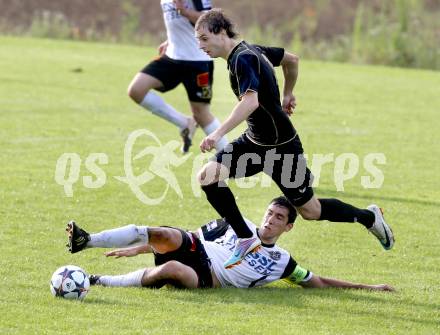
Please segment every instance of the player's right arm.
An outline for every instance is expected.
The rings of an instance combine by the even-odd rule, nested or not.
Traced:
[[[163,42],[159,45],[158,50],[159,56],[162,57],[166,52],[168,45],[168,40],[167,40]]]
[[[258,97],[258,93],[251,90],[247,90],[240,98],[239,102],[234,108],[232,112],[226,120],[212,133],[204,138],[201,143],[200,146],[201,151],[204,152],[209,151],[213,149],[220,138],[221,138],[244,121],[258,108],[259,104]]]
[[[243,53],[235,59],[235,77],[238,83],[238,102],[229,116],[215,131],[204,138],[200,145],[201,152],[204,152],[212,150],[220,138],[221,138],[248,118],[259,106],[258,94],[259,86],[259,74],[260,62],[257,56],[252,53]]]
[[[129,247],[131,248],[118,249],[107,252],[104,254],[108,257],[113,257],[117,258],[124,257],[131,257],[139,255],[137,254],[148,253],[152,253],[153,251],[150,245],[141,245],[141,246]]]
[[[200,16],[203,14],[202,10],[206,10],[211,9],[211,6],[204,8],[203,3],[200,3],[200,8],[198,8],[197,4],[195,9],[191,9],[186,6],[186,1],[184,0],[174,0],[174,4],[179,14],[185,17],[193,24],[195,24]]]
[[[174,0],[174,4],[179,14],[185,17],[193,24],[195,24],[200,16],[206,11],[212,9],[211,1],[207,0],[202,1],[198,0],[194,1],[193,0],[195,8],[193,9],[188,8],[185,0]]]

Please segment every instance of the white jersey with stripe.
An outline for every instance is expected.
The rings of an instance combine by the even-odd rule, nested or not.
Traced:
[[[288,279],[295,271],[296,268],[303,270],[296,263],[287,251],[275,245],[263,245],[258,252],[249,254],[245,258],[242,263],[230,269],[225,269],[223,265],[225,261],[229,258],[234,248],[237,236],[230,225],[222,219],[209,222],[198,230],[200,239],[211,262],[212,268],[222,287],[228,287],[249,288],[264,285],[279,279],[284,278]],[[245,219],[248,226],[255,234],[257,230],[255,225],[250,220]],[[312,274],[305,269],[306,273],[298,281],[305,281],[309,280]]]
[[[171,58],[176,60],[195,61],[210,61],[211,59],[206,53],[199,48],[198,42],[195,36],[194,26],[188,18],[178,13],[173,0],[161,0],[161,5],[163,13],[167,34],[168,45],[166,55]],[[187,0],[186,3],[187,8],[199,11],[203,11],[211,9],[211,0]]]

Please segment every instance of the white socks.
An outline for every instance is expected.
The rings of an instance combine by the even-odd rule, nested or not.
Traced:
[[[146,269],[141,269],[124,275],[120,275],[112,276],[106,275],[100,276],[97,283],[104,286],[119,287],[142,287],[142,279],[144,272],[145,274]]]
[[[209,124],[203,128],[204,131],[206,135],[208,135],[215,131],[220,125],[220,123],[218,119],[217,118],[213,118],[215,119]],[[216,150],[219,151],[225,147],[228,143],[226,136],[224,136],[217,142],[216,146]]]
[[[182,130],[188,126],[188,117],[183,114],[179,112],[170,105],[165,102],[162,97],[150,90],[145,96],[140,105],[150,111],[154,114],[172,123]],[[212,122],[203,128],[206,135],[208,135],[215,131],[220,125],[219,119],[215,118]],[[217,151],[223,149],[228,143],[227,139],[224,135],[217,143],[216,147]]]
[[[132,224],[126,226],[114,229],[102,231],[102,232],[94,234],[90,234],[90,240],[87,244],[87,248],[91,248],[95,247],[102,248],[126,247],[135,245],[136,244],[148,244],[148,226],[137,226]]]
[[[176,110],[170,105],[165,102],[160,96],[150,90],[145,96],[143,101],[139,104],[156,115],[174,124],[181,130],[188,126],[188,117],[184,115]]]

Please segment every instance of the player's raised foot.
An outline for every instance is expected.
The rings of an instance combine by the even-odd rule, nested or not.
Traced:
[[[245,257],[248,253],[255,252],[261,247],[261,240],[257,237],[253,237],[249,238],[241,238],[237,239],[235,247],[231,256],[224,264],[225,269],[229,269],[241,263],[241,262]]]
[[[78,252],[82,250],[86,247],[88,241],[90,241],[90,234],[88,233],[84,230],[79,227],[74,221],[70,221],[67,225],[66,230],[68,233],[68,244],[67,246],[69,250],[72,254]]]
[[[181,148],[181,152],[184,154],[188,153],[190,147],[191,147],[192,143],[192,139],[197,128],[197,124],[195,120],[191,117],[188,122],[188,126],[182,130],[181,129],[180,135],[182,138],[183,143]]]
[[[385,222],[383,214],[382,209],[376,205],[373,204],[367,207],[367,209],[373,212],[375,216],[375,220],[372,227],[368,229],[379,241],[385,250],[390,250],[393,246],[395,241],[393,233],[389,225]]]
[[[95,275],[91,274],[90,276],[89,274],[89,279],[90,285],[97,285],[99,284],[99,280],[101,276],[99,275]]]

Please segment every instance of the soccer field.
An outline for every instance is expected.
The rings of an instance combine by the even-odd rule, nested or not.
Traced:
[[[323,166],[315,193],[320,197],[336,197],[360,207],[375,203],[384,208],[386,217],[396,236],[394,250],[384,251],[375,238],[360,225],[298,220],[294,229],[280,238],[279,245],[290,251],[299,264],[319,275],[367,283],[389,283],[398,290],[394,293],[367,292],[331,289],[309,290],[288,287],[280,282],[264,288],[253,289],[183,290],[92,287],[83,303],[52,298],[48,287],[52,271],[65,264],[75,264],[94,274],[120,274],[154,264],[151,254],[122,259],[106,259],[101,250],[95,249],[72,255],[66,251],[65,224],[72,218],[91,232],[127,224],[172,225],[195,229],[217,215],[191,181],[199,156],[198,144],[203,137],[200,129],[196,134],[192,154],[179,166],[170,168],[176,178],[182,197],[171,186],[159,205],[144,204],[127,184],[116,178],[125,176],[124,149],[128,137],[137,129],[147,129],[163,144],[179,139],[177,129],[130,102],[125,90],[133,75],[154,56],[154,49],[129,46],[4,37],[0,37],[0,243],[1,247],[0,270],[0,334],[235,334],[379,334],[438,334],[440,330],[440,221],[439,143],[440,73],[436,72],[315,62],[302,60],[296,91],[298,106],[292,120],[300,135],[307,154],[333,154],[334,161]],[[244,215],[259,223],[269,199],[279,194],[276,186],[248,188],[231,183],[238,204]],[[223,121],[236,103],[228,83],[225,61],[216,61],[213,112]],[[57,161],[65,153],[76,153],[81,160],[78,176],[72,173],[71,198],[55,176]],[[370,174],[363,164],[365,157],[373,152],[383,154],[387,164],[377,165],[385,177],[380,188],[365,188],[360,178]],[[359,170],[341,186],[333,176],[341,174],[335,160],[351,152],[359,159]],[[167,187],[164,180],[157,177],[140,187],[142,194],[158,199]],[[96,176],[86,167],[87,156],[99,152],[104,159],[99,165],[106,177],[93,185]],[[166,100],[188,114],[189,108],[184,90],[180,88],[165,95]],[[146,157],[137,161],[133,170],[139,176],[152,163]],[[136,153],[153,141],[145,136],[135,144]],[[230,141],[245,129],[241,126],[229,135]]]

